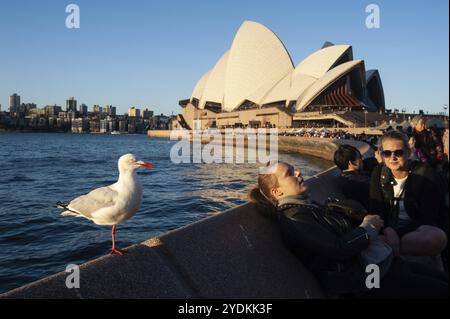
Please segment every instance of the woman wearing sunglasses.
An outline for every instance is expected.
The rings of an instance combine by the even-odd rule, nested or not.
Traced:
[[[250,191],[249,198],[259,212],[277,221],[284,241],[291,250],[316,277],[328,297],[387,298],[448,298],[448,282],[444,273],[434,269],[425,269],[403,261],[398,257],[393,256],[392,249],[379,238],[378,234],[384,223],[380,216],[371,214],[367,215],[360,221],[356,223],[346,215],[311,202],[308,198],[308,190],[299,171],[287,163],[280,162],[263,168],[258,176],[258,185]],[[381,275],[380,287],[371,289],[366,286],[366,265],[375,263],[379,266]],[[376,260],[368,262],[369,250],[376,250]]]
[[[447,244],[448,222],[448,211],[444,200],[448,194],[448,186],[432,168],[420,162],[410,160],[410,150],[407,136],[397,131],[389,131],[382,136],[379,143],[382,162],[372,173],[370,192],[370,211],[380,215],[385,222],[386,227],[383,231],[386,239],[393,248],[396,254],[420,256],[437,256],[443,251]]]

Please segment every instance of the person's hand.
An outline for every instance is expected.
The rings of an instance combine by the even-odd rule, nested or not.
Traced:
[[[383,230],[384,240],[393,250],[395,256],[399,256],[400,254],[400,239],[398,235],[394,229],[390,227],[387,227]]]
[[[374,156],[378,163],[382,163],[382,159],[380,150],[379,150],[375,151],[375,152]]]
[[[384,225],[384,222],[379,215],[366,215],[363,220],[363,222],[366,222],[373,226],[377,232],[377,234]]]

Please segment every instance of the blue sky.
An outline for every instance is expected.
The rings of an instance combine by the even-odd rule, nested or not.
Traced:
[[[448,0],[375,1],[347,0],[338,1],[264,0],[166,1],[42,0],[37,1],[17,0],[0,0],[0,102],[3,111],[8,108],[8,96],[15,92],[20,94],[23,102],[35,102],[40,107],[50,104],[65,105],[66,97],[75,96],[79,103],[86,103],[90,110],[93,104],[114,104],[122,114],[131,105],[151,109],[158,113],[179,113],[178,100],[190,97],[192,90],[200,76],[209,69],[230,46],[236,32],[244,19],[262,23],[276,33],[286,46],[295,64],[322,46],[325,41],[353,45],[354,58],[365,59],[366,69],[378,68],[382,77],[387,107],[396,108],[406,107],[408,111],[423,109],[432,112],[440,112],[449,99],[449,33]],[[381,28],[369,30],[365,24],[366,16],[365,7],[373,2],[380,7]],[[80,7],[80,29],[66,29],[65,22],[67,15],[65,8],[72,2]]]

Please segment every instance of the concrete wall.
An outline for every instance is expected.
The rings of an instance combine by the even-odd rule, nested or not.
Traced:
[[[328,160],[332,161],[334,153],[339,143],[347,143],[350,141],[336,141],[332,143],[330,139],[318,138],[307,138],[295,136],[278,136],[278,149],[280,152],[299,153],[319,157]],[[170,138],[171,131],[167,130],[159,130],[151,131],[151,130],[147,133],[149,137],[162,138]],[[204,144],[210,141],[203,141]],[[358,143],[353,141],[350,143]]]
[[[62,272],[0,295],[0,298],[323,298],[324,296],[316,280],[295,256],[284,246],[276,223],[263,217],[255,211],[250,204],[245,204],[194,223],[127,248],[124,256],[105,256],[84,264],[80,266],[80,289],[67,289],[65,283],[68,273]],[[334,167],[307,180],[314,200],[322,201],[329,197],[341,197],[336,177],[339,173]],[[327,149],[331,150],[336,147],[336,143],[328,140],[317,144],[316,148],[322,148],[328,143]],[[368,145],[350,141],[364,152],[368,152]],[[324,154],[321,150],[315,154]],[[289,144],[294,149],[296,144]]]

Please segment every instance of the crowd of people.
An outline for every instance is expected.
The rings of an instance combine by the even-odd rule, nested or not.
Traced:
[[[295,136],[307,138],[327,138],[336,139],[353,140],[365,142],[372,146],[376,146],[378,139],[378,135],[368,134],[364,132],[360,133],[351,133],[347,131],[343,130],[339,130],[331,131],[325,128],[319,129],[293,129],[280,133],[279,136]]]
[[[413,127],[407,133],[397,129],[388,130],[379,138],[374,157],[364,158],[358,149],[348,144],[340,145],[334,155],[334,162],[341,171],[339,184],[342,188],[343,198],[325,203],[317,203],[310,200],[308,193],[315,190],[306,186],[300,172],[289,164],[280,162],[268,166],[259,174],[257,186],[249,192],[249,199],[262,214],[277,221],[286,245],[295,253],[315,276],[328,296],[338,298],[448,298],[448,257],[449,205],[448,172],[444,175],[441,170],[448,158],[441,135],[425,128],[424,119],[419,117],[413,121]],[[380,268],[381,280],[379,288],[371,288],[366,285],[367,274],[365,266],[375,264]],[[410,255],[432,261],[426,264],[412,261]]]

